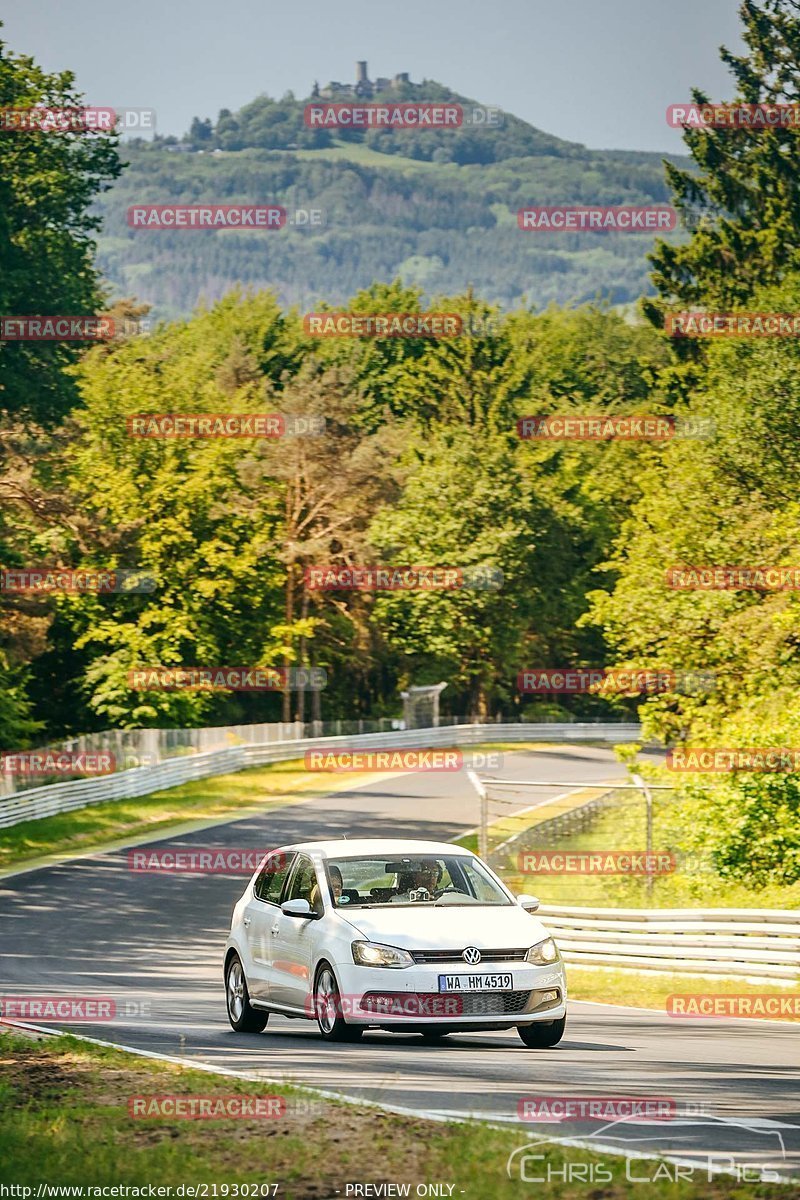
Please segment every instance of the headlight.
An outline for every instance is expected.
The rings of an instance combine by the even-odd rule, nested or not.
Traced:
[[[408,951],[390,946],[366,941],[354,941],[352,945],[352,953],[354,962],[358,965],[395,968],[403,968],[414,965],[414,959]]]
[[[558,960],[560,956],[557,946],[553,939],[549,937],[528,950],[526,957],[526,961],[538,965],[548,965]]]

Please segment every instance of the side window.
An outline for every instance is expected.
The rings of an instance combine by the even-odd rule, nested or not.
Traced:
[[[278,904],[286,877],[295,855],[276,854],[267,860],[254,886],[254,893],[257,898],[269,903]]]
[[[299,856],[292,874],[287,894],[285,900],[300,899],[306,899],[314,912],[322,912],[322,904],[315,866],[311,860],[305,856]]]

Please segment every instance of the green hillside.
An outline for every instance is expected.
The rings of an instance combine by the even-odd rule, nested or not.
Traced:
[[[306,101],[289,96],[277,102],[262,96],[234,115],[223,109],[216,123],[196,118],[182,142],[174,138],[125,145],[128,169],[98,204],[103,220],[98,261],[116,296],[133,294],[153,305],[156,317],[186,315],[201,297],[216,300],[236,283],[275,290],[284,303],[306,308],[323,299],[337,304],[377,279],[396,279],[422,287],[428,296],[460,293],[471,283],[484,297],[507,307],[579,302],[601,297],[619,305],[650,291],[646,256],[653,239],[647,234],[521,232],[517,227],[516,211],[525,204],[653,204],[669,202],[660,155],[592,150],[552,137],[508,114],[498,128],[338,131],[307,129],[302,118]],[[290,210],[323,210],[324,225],[271,231],[199,231],[130,230],[125,212],[132,203],[277,203]],[[476,103],[434,84],[404,85],[391,99],[453,99],[470,109]]]

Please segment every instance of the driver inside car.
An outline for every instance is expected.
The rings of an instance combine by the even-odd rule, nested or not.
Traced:
[[[397,892],[392,898],[392,902],[412,902],[416,900],[435,899],[442,892],[437,890],[442,877],[442,869],[436,861],[431,859],[422,860],[416,869],[398,872]]]

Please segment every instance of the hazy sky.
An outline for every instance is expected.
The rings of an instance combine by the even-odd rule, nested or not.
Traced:
[[[16,0],[16,10],[4,17],[3,38],[13,50],[32,54],[47,70],[71,68],[91,105],[154,108],[160,133],[183,134],[193,115],[215,117],[220,107],[237,108],[264,92],[278,97],[288,90],[305,97],[314,79],[352,81],[357,59],[367,59],[371,78],[408,71],[413,81],[431,77],[470,97],[521,116],[546,132],[593,147],[680,151],[680,134],[665,125],[666,105],[688,99],[690,85],[700,86],[716,100],[731,96],[729,77],[717,56],[720,43],[739,49],[738,0],[459,0],[442,3],[431,0],[296,0],[284,4],[269,0],[119,0],[105,5],[94,0]]]

